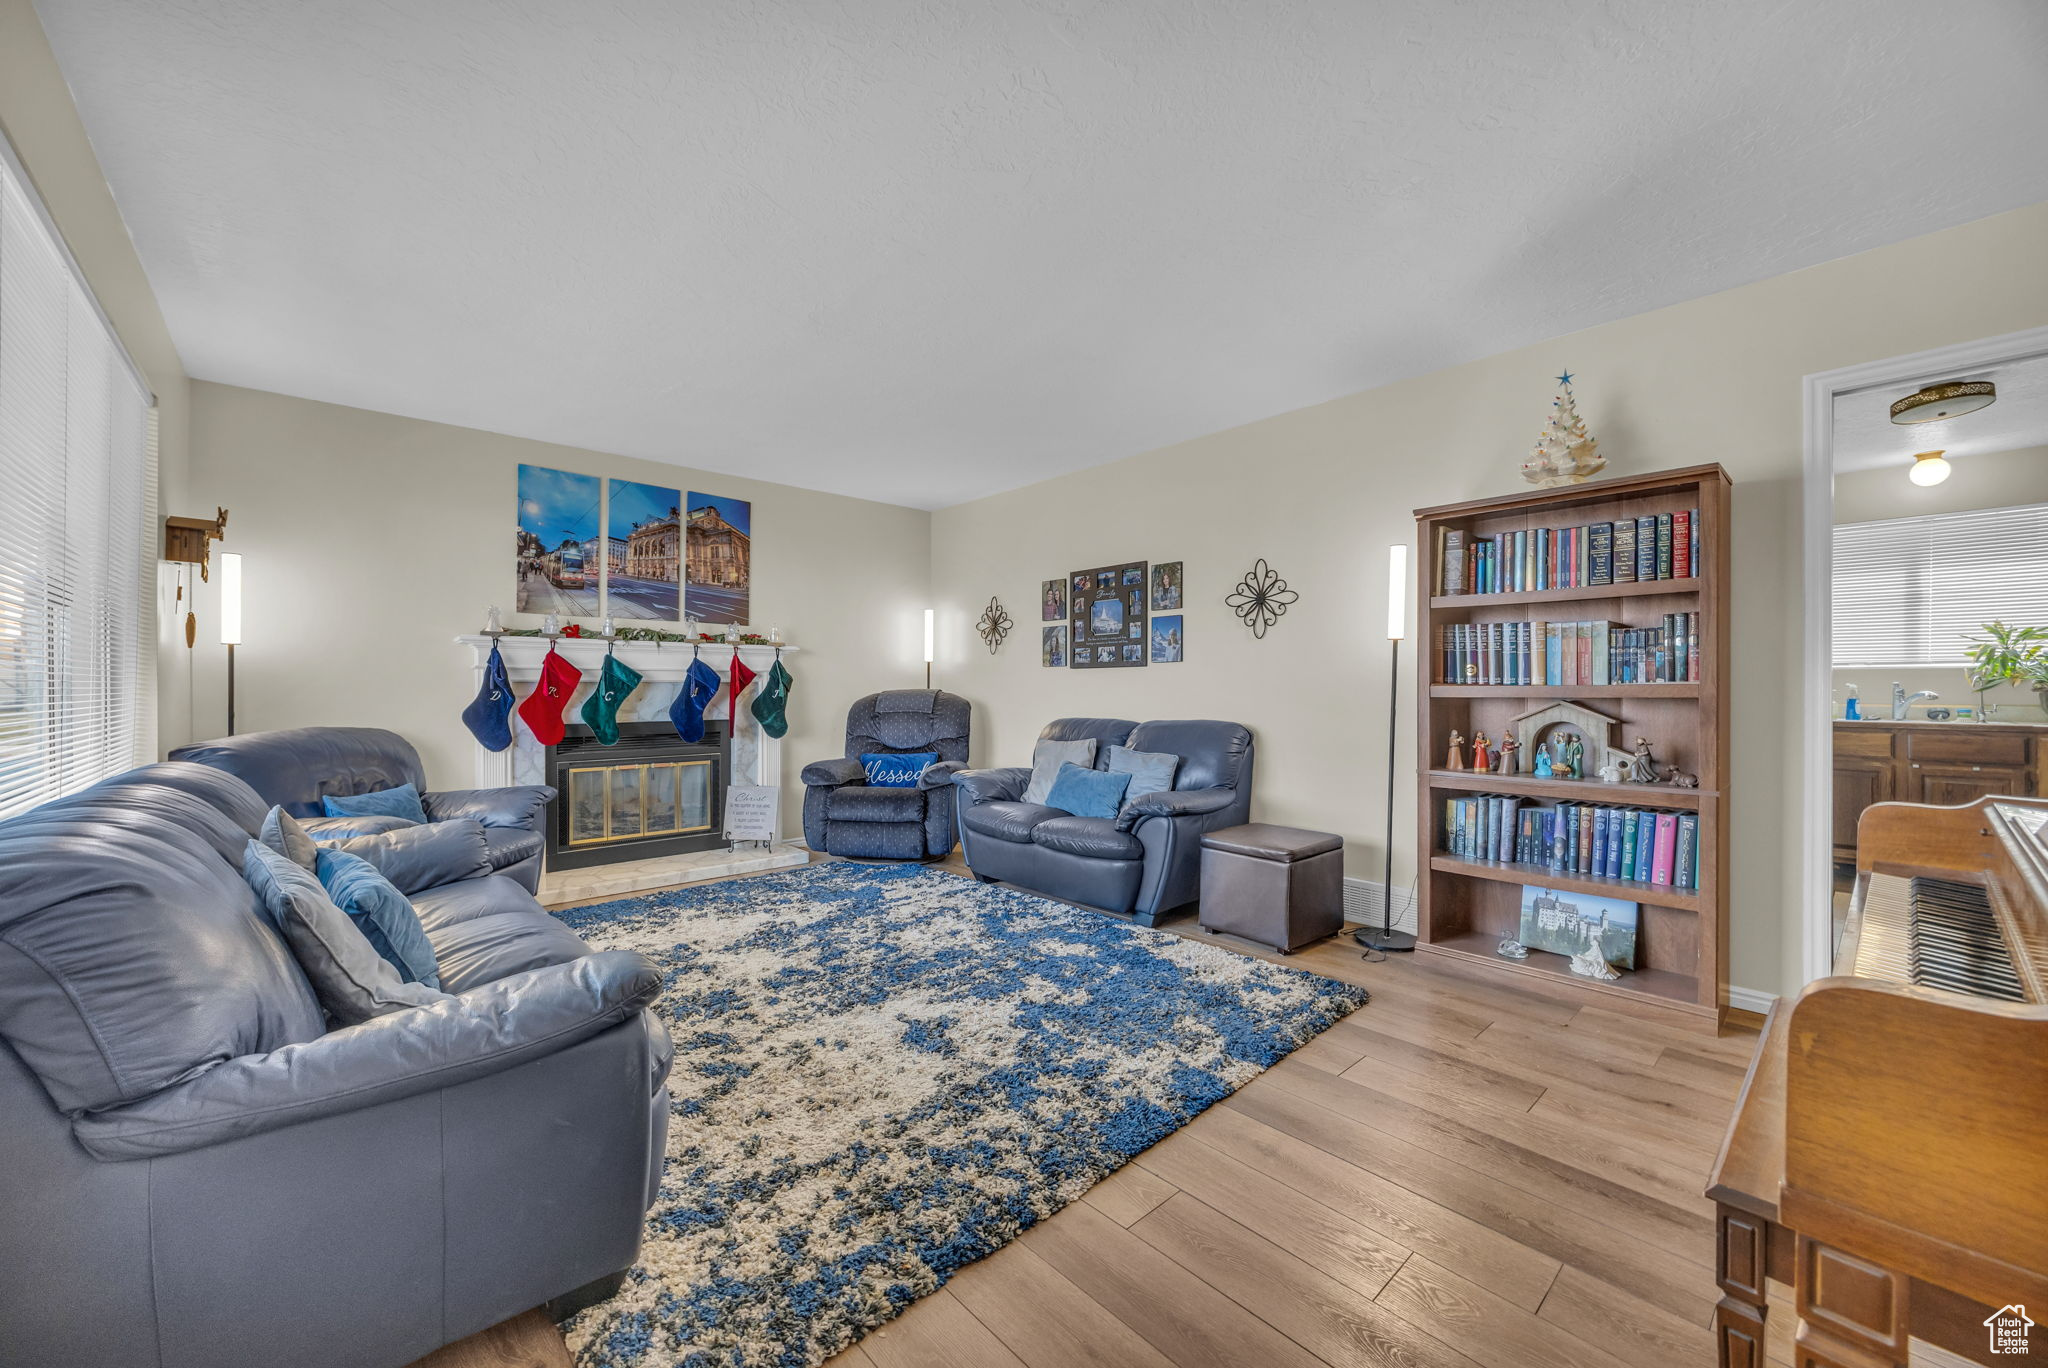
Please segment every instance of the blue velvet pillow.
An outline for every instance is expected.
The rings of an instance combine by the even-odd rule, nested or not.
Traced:
[[[395,788],[350,796],[325,795],[322,799],[323,812],[326,817],[390,816],[421,824],[428,822],[419,792],[413,784],[408,783]]]
[[[1046,806],[1065,811],[1075,816],[1115,818],[1132,778],[1131,774],[1096,770],[1067,762],[1058,773],[1045,802]]]
[[[316,874],[332,902],[348,915],[378,955],[391,965],[402,980],[438,989],[440,984],[434,951],[409,900],[368,861],[343,851],[322,848],[317,857]]]
[[[900,754],[866,753],[859,756],[869,787],[914,788],[925,769],[938,762],[938,752],[921,752]]]

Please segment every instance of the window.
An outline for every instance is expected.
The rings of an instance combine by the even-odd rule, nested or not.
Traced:
[[[1967,641],[1987,621],[2048,625],[2048,504],[1894,519],[1835,526],[1833,540],[1833,659],[1835,665],[1963,666]]]
[[[154,745],[154,464],[152,399],[87,288],[10,149],[0,140],[0,819],[130,767]]]

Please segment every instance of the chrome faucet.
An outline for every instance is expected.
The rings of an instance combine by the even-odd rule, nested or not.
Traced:
[[[1908,716],[1910,705],[1922,699],[1935,700],[1941,696],[1935,691],[1922,690],[1908,696],[1899,682],[1894,681],[1892,687],[1891,720],[1905,720]]]

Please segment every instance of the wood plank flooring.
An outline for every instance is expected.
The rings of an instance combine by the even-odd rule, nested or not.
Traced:
[[[1027,1234],[969,1269],[832,1361],[833,1368],[1524,1368],[1690,1368],[1714,1363],[1709,1323],[1715,1297],[1711,1210],[1700,1194],[1756,1036],[1744,1030],[1713,1038],[1430,969],[1403,955],[1368,964],[1346,939],[1322,943],[1279,961],[1370,987],[1374,1001]],[[556,1330],[532,1312],[422,1360],[415,1368],[562,1368],[569,1363]],[[1280,957],[1229,937],[1206,937],[1188,916],[1162,928],[1272,960]],[[1789,1352],[1789,1335],[1773,1334],[1773,1360]]]

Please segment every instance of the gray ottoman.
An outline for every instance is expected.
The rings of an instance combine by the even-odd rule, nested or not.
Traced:
[[[1271,946],[1282,953],[1337,933],[1342,927],[1342,840],[1338,835],[1260,823],[1253,823],[1216,830],[1202,837],[1199,925],[1212,933],[1225,932]]]

